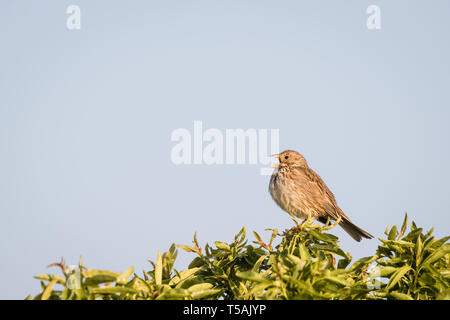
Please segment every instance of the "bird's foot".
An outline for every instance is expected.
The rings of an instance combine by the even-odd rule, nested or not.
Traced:
[[[307,220],[306,218],[305,220],[303,220],[300,224],[296,225],[289,229],[286,229],[282,235],[283,236],[285,236],[289,234],[297,231],[301,231],[303,226]]]

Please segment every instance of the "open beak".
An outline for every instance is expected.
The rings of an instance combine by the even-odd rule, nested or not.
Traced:
[[[280,165],[280,163],[276,163],[272,165],[271,164],[271,168],[278,168]],[[272,155],[272,157],[277,158],[279,158],[279,154],[276,154]]]

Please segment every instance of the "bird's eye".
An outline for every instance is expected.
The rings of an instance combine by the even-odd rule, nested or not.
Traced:
[[[286,160],[290,157],[286,155],[284,158],[285,158]]]

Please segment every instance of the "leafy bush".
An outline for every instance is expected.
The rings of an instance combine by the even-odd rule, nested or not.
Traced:
[[[446,299],[450,299],[450,244],[446,243],[450,238],[436,239],[431,235],[432,231],[425,233],[412,222],[409,233],[405,235],[408,220],[407,215],[399,232],[395,226],[385,229],[386,239],[379,239],[381,243],[373,256],[362,258],[351,264],[352,256],[339,247],[337,237],[326,232],[338,224],[320,226],[308,221],[295,227],[281,234],[275,229],[268,229],[272,235],[267,243],[254,231],[255,240],[252,245],[247,240],[245,227],[236,235],[231,243],[215,241],[214,246],[206,245],[202,251],[194,234],[193,246],[178,245],[180,249],[197,254],[187,269],[179,272],[173,268],[177,253],[177,246],[173,244],[165,254],[158,253],[156,263],[152,262],[153,270],[137,275],[132,267],[121,273],[101,270],[87,269],[80,260],[78,269],[68,268],[63,261],[51,265],[61,267],[63,276],[46,274],[35,277],[41,280],[42,291],[32,299],[220,299]],[[54,288],[58,283],[62,290]]]

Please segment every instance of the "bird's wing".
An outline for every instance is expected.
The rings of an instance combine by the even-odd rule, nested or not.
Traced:
[[[315,208],[318,213],[323,216],[327,216],[336,221],[343,213],[338,206],[333,194],[326,185],[320,176],[311,169],[309,168],[298,168],[296,175],[296,179],[300,185],[301,191],[309,201],[312,208]]]

